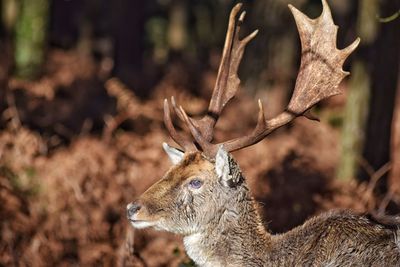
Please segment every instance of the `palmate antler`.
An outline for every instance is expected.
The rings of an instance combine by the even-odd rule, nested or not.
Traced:
[[[239,41],[239,31],[246,12],[241,13],[240,18],[236,20],[241,4],[237,4],[231,11],[224,49],[216,83],[207,113],[201,120],[196,120],[189,117],[180,105],[179,108],[172,97],[171,100],[173,108],[179,117],[185,122],[198,145],[205,155],[211,158],[215,157],[219,146],[223,145],[225,150],[231,152],[254,144],[260,141],[274,130],[288,123],[297,117],[302,115],[314,105],[324,99],[340,93],[338,86],[343,78],[350,74],[342,70],[343,63],[350,54],[355,50],[359,43],[359,37],[349,46],[341,50],[336,49],[336,40],[338,27],[333,22],[331,12],[326,0],[322,0],[323,10],[321,16],[315,19],[311,19],[291,5],[289,7],[295,19],[301,40],[302,50],[301,64],[293,95],[286,110],[277,116],[269,120],[265,120],[263,107],[259,99],[259,108],[258,121],[254,130],[248,135],[220,143],[211,143],[213,136],[213,129],[225,105],[235,95],[240,83],[237,72],[245,47],[249,41],[253,39],[257,33],[256,31]],[[187,137],[176,131],[172,123],[168,101],[164,101],[164,118],[165,124],[172,138],[186,151],[196,150],[197,146]]]

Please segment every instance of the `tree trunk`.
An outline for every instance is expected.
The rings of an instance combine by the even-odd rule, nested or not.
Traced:
[[[342,130],[341,143],[341,154],[339,166],[337,173],[337,178],[347,180],[355,178],[358,167],[358,161],[362,152],[364,137],[364,133],[366,118],[368,111],[368,106],[370,91],[370,83],[369,74],[366,67],[366,62],[360,59],[359,59],[353,63],[351,74],[351,78],[349,86],[349,92],[344,114],[344,122]]]
[[[369,62],[367,53],[377,36],[377,21],[374,14],[377,14],[379,3],[377,0],[360,0],[358,9],[357,32],[362,41],[356,56],[357,57],[351,69],[351,76],[348,90],[349,90],[347,101],[344,113],[344,117],[341,140],[341,154],[336,176],[340,179],[347,180],[355,178],[359,167],[359,163],[363,149],[367,116],[369,111],[369,103],[371,87],[370,75],[368,67]]]
[[[51,44],[64,48],[71,48],[75,46],[79,38],[80,31],[79,33],[80,24],[82,21],[82,16],[86,18],[87,14],[84,13],[85,9],[84,1],[53,1],[51,5],[51,17],[49,31],[49,40]]]
[[[372,86],[370,106],[370,112],[368,120],[366,135],[366,141],[363,155],[365,159],[375,171],[390,161],[390,149],[391,129],[392,119],[396,96],[396,91],[400,66],[400,18],[387,23],[380,23],[380,30],[379,37],[370,51],[371,56],[371,72]],[[383,17],[390,15],[400,9],[400,2],[391,0],[381,1],[381,10],[378,14]],[[361,172],[360,178],[365,179],[369,178],[365,172]]]
[[[115,42],[114,51],[114,74],[132,89],[137,95],[142,96],[148,95],[150,88],[147,82],[148,78],[144,72],[144,54],[145,48],[144,39],[146,16],[146,1],[118,0],[112,2],[112,9],[114,13],[112,23],[113,37]]]
[[[398,76],[396,99],[395,108],[393,114],[392,130],[391,147],[391,166],[392,166],[389,178],[389,190],[394,193],[400,194],[400,70]]]
[[[13,63],[12,34],[11,34],[14,29],[16,20],[18,13],[18,5],[17,0],[4,0],[1,2],[0,0],[1,12],[0,16],[2,20],[2,24],[0,28],[0,91],[0,114],[4,114],[3,113],[7,107],[7,103],[8,83],[11,73]],[[5,127],[5,117],[1,115],[0,122],[0,128]]]
[[[20,4],[21,8],[15,30],[15,49],[14,53],[15,67],[15,74],[22,78],[31,79],[35,78],[40,74],[40,70],[44,60],[49,10],[49,4],[48,0],[21,0]]]

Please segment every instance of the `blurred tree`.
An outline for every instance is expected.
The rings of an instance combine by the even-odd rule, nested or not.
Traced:
[[[185,1],[180,0],[175,2],[170,9],[169,20],[168,32],[168,36],[169,46],[174,50],[183,50],[187,46],[189,35],[188,37],[187,21],[187,17],[188,10],[187,10]]]
[[[152,71],[153,69],[146,64],[145,51],[145,23],[149,16],[147,9],[148,5],[153,4],[153,1],[143,1],[117,0],[112,3],[111,7],[113,11],[112,18],[112,32],[114,43],[114,67],[113,74],[119,78],[133,90],[138,95],[143,97],[149,94],[150,90],[158,79]]]
[[[337,177],[343,179],[350,179],[356,177],[358,173],[362,179],[368,179],[371,171],[359,170],[359,163],[366,164],[370,168],[376,170],[389,161],[390,125],[395,96],[394,95],[397,79],[399,44],[400,29],[399,25],[380,24],[376,16],[381,12],[385,13],[396,10],[394,1],[360,0],[359,3],[357,25],[357,33],[361,38],[361,44],[351,71],[350,85],[344,117],[344,122],[342,132],[340,162],[337,171]]]
[[[390,161],[390,145],[391,127],[396,96],[396,90],[399,77],[398,77],[400,66],[400,19],[395,19],[386,23],[379,23],[379,35],[374,44],[370,49],[368,59],[370,63],[371,91],[371,96],[369,105],[370,109],[367,124],[365,144],[363,156],[375,171]],[[375,16],[379,15],[384,17],[392,14],[400,9],[400,1],[386,0],[380,0],[380,11]],[[363,171],[359,174],[362,179],[368,179],[367,173]]]
[[[400,196],[400,68],[398,74],[397,88],[396,97],[396,101],[394,110],[393,115],[391,143],[391,165],[392,167],[389,178],[389,185],[391,192],[395,193]]]
[[[351,70],[351,74],[348,91],[348,95],[344,113],[344,119],[341,138],[341,153],[339,165],[337,171],[337,177],[341,179],[350,179],[355,178],[359,165],[359,161],[361,157],[364,141],[365,126],[368,113],[368,106],[370,94],[370,82],[368,70],[368,60],[365,56],[365,49],[373,43],[377,35],[377,23],[375,16],[379,8],[379,2],[376,0],[360,0],[358,5],[357,34],[362,40]]]
[[[359,58],[353,63],[351,70],[351,77],[349,85],[349,90],[344,115],[344,120],[341,138],[341,155],[337,173],[338,178],[347,180],[355,177],[359,166],[359,160],[361,156],[364,139],[364,133],[366,120],[368,109],[368,103],[370,95],[370,84],[369,75],[366,66],[366,62]]]
[[[50,12],[50,26],[49,39],[52,45],[59,47],[66,48],[70,48],[76,45],[76,43],[79,37],[79,28],[80,28],[84,11],[84,5],[86,1],[52,1]]]
[[[46,42],[47,28],[49,12],[49,0],[20,0],[20,10],[15,29],[15,49],[14,53],[15,69],[15,74],[20,77],[28,79],[36,78],[40,73],[41,67],[44,61]]]
[[[2,25],[4,28],[3,30],[6,32],[11,32],[14,27],[17,18],[18,12],[18,8],[19,0],[4,0],[2,1],[1,2],[1,11]]]
[[[12,33],[14,29],[16,20],[18,13],[18,0],[4,0],[0,1],[1,9],[0,18],[1,16],[0,37],[0,51],[2,51],[0,54],[0,114],[3,115],[0,119],[0,124],[2,124],[4,119],[4,113],[3,113],[7,106],[7,99],[9,99],[10,91],[8,88],[8,82],[13,62],[12,37]],[[2,128],[4,125],[0,125]]]

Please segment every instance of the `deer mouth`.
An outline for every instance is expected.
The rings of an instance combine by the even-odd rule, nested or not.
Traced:
[[[154,226],[156,223],[151,221],[141,220],[137,220],[129,219],[129,220],[133,227],[138,228],[136,229],[140,229]]]

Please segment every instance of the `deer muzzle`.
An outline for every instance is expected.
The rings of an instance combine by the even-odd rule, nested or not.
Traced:
[[[150,216],[148,211],[145,205],[139,201],[135,201],[127,205],[127,217],[131,224],[136,228],[144,228],[153,226],[156,224],[156,220],[153,217],[155,216]]]

